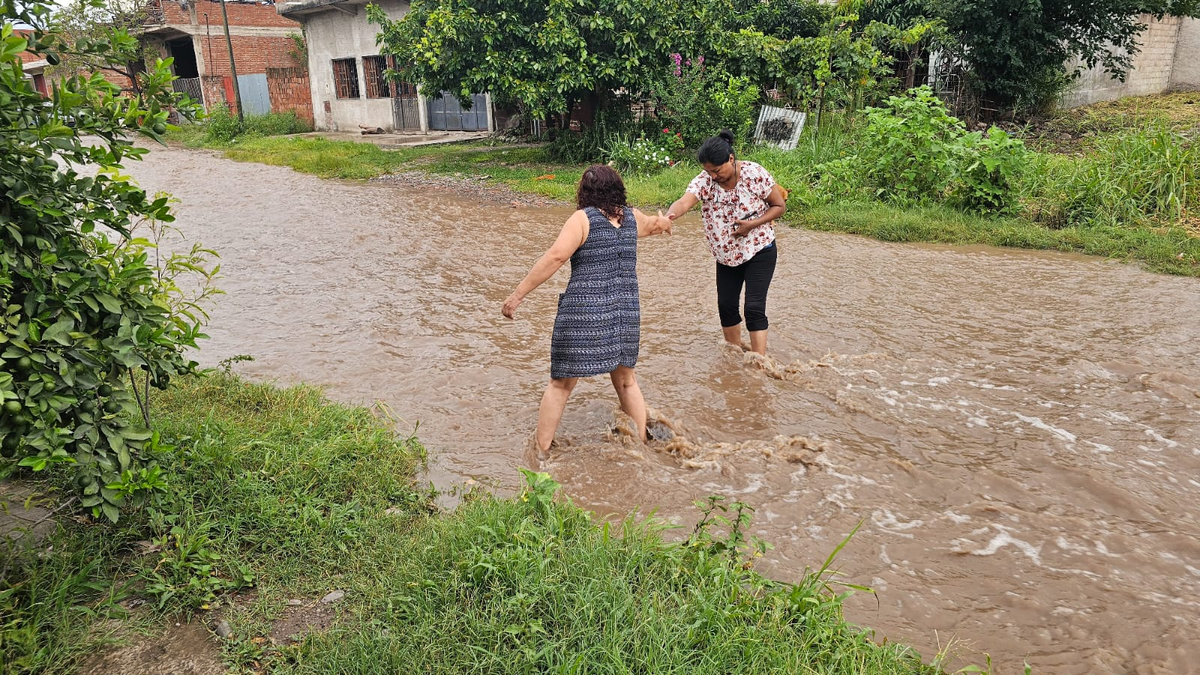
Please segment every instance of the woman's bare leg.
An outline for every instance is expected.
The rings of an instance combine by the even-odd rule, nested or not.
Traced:
[[[742,346],[741,331],[741,324],[722,328],[724,338],[726,342],[740,347]]]
[[[620,402],[622,410],[633,419],[636,425],[640,440],[645,441],[647,430],[647,413],[643,395],[637,382],[634,369],[623,366],[619,366],[609,374]]]
[[[568,399],[578,380],[577,378],[567,378],[555,379],[551,378],[540,404],[537,428],[535,437],[539,452],[544,453],[548,452],[563,414]]]
[[[767,337],[768,331],[766,329],[758,331],[750,331],[749,335],[751,351],[765,356],[767,348]]]

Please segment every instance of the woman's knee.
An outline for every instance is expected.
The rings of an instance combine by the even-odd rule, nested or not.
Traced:
[[[620,366],[609,374],[614,387],[621,389],[627,389],[636,386],[636,375],[634,369]]]
[[[552,389],[568,393],[572,391],[578,382],[578,378],[551,378],[549,386]]]

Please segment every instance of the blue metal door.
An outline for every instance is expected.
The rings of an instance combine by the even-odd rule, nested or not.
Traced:
[[[238,87],[245,115],[265,115],[271,111],[269,94],[266,74],[238,75]]]
[[[428,106],[430,129],[435,130],[458,131],[488,131],[487,104],[486,96],[482,94],[473,94],[472,99],[472,106],[470,110],[463,110],[457,98],[448,92],[442,92],[438,97],[429,99]]]

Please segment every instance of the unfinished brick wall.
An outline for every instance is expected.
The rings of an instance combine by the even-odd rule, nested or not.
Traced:
[[[231,111],[236,111],[231,80],[228,76],[206,76],[201,78],[205,100],[209,113],[222,104],[226,104]]]
[[[231,0],[226,6],[230,26],[293,27],[300,31],[299,23],[277,14],[274,2],[255,2],[243,0]],[[152,10],[160,10],[166,24],[191,24],[190,12],[177,0],[151,0]],[[221,3],[210,0],[191,0],[195,7],[197,20],[200,25],[204,25],[206,13],[210,26],[223,27]]]
[[[314,122],[310,82],[307,68],[267,68],[266,73],[268,90],[272,112],[281,112],[294,111],[299,119],[306,120],[311,126]]]
[[[294,54],[297,50],[295,41],[287,37],[253,37],[236,35],[231,37],[238,74],[266,73],[269,68],[284,68],[305,65],[297,61]],[[223,32],[214,29],[212,36],[198,36],[198,46],[206,65],[205,72],[210,75],[230,75],[228,47]]]

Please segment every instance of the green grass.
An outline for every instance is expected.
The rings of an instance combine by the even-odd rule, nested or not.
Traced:
[[[237,590],[253,590],[253,600],[235,605],[227,615],[236,637],[223,643],[223,656],[236,668],[266,663],[273,672],[326,673],[448,672],[457,673],[590,672],[599,673],[937,673],[901,644],[879,645],[842,618],[841,602],[822,573],[809,574],[794,586],[767,581],[727,551],[739,539],[726,528],[706,528],[687,545],[665,543],[655,521],[632,519],[615,526],[593,522],[588,513],[552,497],[556,485],[543,475],[520,497],[506,501],[475,493],[454,514],[432,515],[429,498],[411,482],[423,452],[415,438],[399,438],[369,410],[329,403],[312,387],[280,389],[218,374],[205,378],[183,378],[157,400],[157,428],[178,447],[160,456],[172,489],[157,508],[128,512],[117,525],[83,524],[65,518],[52,538],[35,548],[11,547],[0,566],[9,584],[0,594],[0,673],[69,672],[120,634],[151,629],[183,612],[202,612]],[[273,648],[263,639],[290,598],[317,598],[334,589],[346,591],[335,626],[296,645]],[[119,600],[147,597],[155,610],[126,619]],[[52,481],[35,485],[53,491]]]
[[[1049,229],[1020,218],[1001,219],[965,213],[945,206],[901,207],[887,204],[851,202],[817,206],[798,215],[801,224],[811,229],[863,235],[890,242],[928,242],[960,245],[979,244],[1016,248],[1064,251],[1139,262],[1151,271],[1188,276],[1200,276],[1200,240],[1180,227],[1157,229],[1143,227],[1083,226]]]

